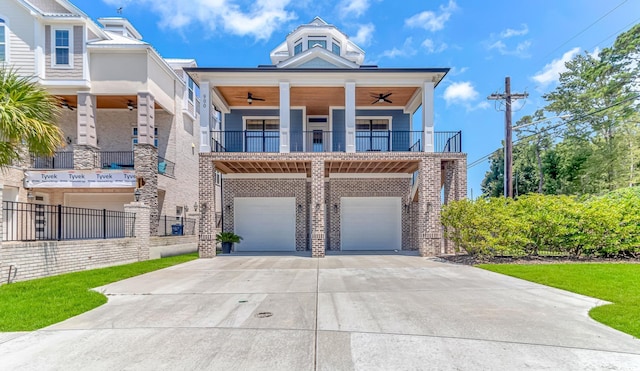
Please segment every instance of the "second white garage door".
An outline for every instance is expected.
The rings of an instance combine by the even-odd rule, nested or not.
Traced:
[[[245,252],[250,251],[295,251],[295,234],[296,210],[295,197],[275,197],[271,198],[251,197],[236,197],[234,201],[234,232],[244,238],[240,243],[235,245],[235,251]]]
[[[402,234],[401,223],[401,197],[342,197],[341,202],[340,231],[341,250],[400,250]]]

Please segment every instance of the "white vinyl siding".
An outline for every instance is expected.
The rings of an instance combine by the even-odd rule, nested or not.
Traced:
[[[4,21],[4,29],[5,33],[4,37],[5,45],[5,62],[10,63],[12,67],[26,75],[37,74],[36,67],[36,59],[35,52],[36,48],[34,20],[28,11],[17,1],[0,1],[0,16]]]

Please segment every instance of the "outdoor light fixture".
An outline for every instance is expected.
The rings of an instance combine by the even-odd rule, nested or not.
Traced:
[[[135,202],[139,202],[140,196],[141,196],[141,192],[139,188],[136,188],[134,192],[134,196]]]
[[[127,109],[128,107],[129,111],[131,111],[135,108],[136,108],[132,101],[130,100],[128,100],[127,104]]]
[[[227,205],[226,206],[227,211],[229,211],[230,213],[231,209],[231,205],[229,204]]]
[[[67,144],[72,144],[72,138],[69,136],[67,136],[66,139]]]
[[[302,212],[303,207],[302,204],[298,204],[297,206],[297,210],[299,213]]]
[[[27,194],[27,198],[30,202],[31,201],[35,198],[35,195],[30,191],[28,191]]]
[[[195,213],[196,211],[197,213],[198,207],[198,203],[196,202],[194,202],[193,208]]]
[[[334,211],[337,212],[338,210],[338,204],[337,203],[333,205],[334,207]]]
[[[188,205],[184,204],[186,205],[183,206],[184,210],[185,213],[189,211]]]

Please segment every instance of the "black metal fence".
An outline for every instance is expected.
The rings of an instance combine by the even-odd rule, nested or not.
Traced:
[[[31,168],[36,169],[74,169],[73,160],[73,151],[67,151],[65,152],[55,152],[53,156],[39,156],[31,155]]]
[[[413,152],[424,151],[423,131],[374,130],[370,131],[359,131],[355,133],[355,144],[357,152],[368,152],[372,151],[387,152]],[[280,136],[278,131],[211,131],[212,152],[279,152]],[[341,152],[346,150],[346,133],[342,131],[333,131],[316,130],[312,131],[291,131],[290,136],[290,152]],[[462,132],[434,132],[434,152],[462,152]]]
[[[70,207],[59,205],[50,205],[3,201],[3,241],[75,240],[90,239],[106,239],[134,237],[135,214],[103,209],[91,209]]]
[[[176,236],[195,235],[196,220],[191,218],[182,217],[176,216],[168,216],[164,215],[160,217],[158,231],[158,236]]]
[[[162,157],[158,157],[158,174],[167,176],[174,177],[175,167],[175,163],[166,159]]]
[[[102,164],[102,168],[107,169],[134,169],[134,151],[101,151],[100,154]]]

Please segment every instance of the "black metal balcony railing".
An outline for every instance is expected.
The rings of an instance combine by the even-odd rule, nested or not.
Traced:
[[[356,152],[388,152],[392,151],[407,152],[425,151],[422,131],[399,131],[378,130],[374,131],[357,131],[355,140]],[[212,152],[278,152],[280,143],[279,132],[273,131],[212,131]],[[314,130],[316,131],[291,132],[290,139],[290,152],[345,152],[345,131],[330,131]],[[434,132],[434,152],[462,152],[462,133],[458,132]]]
[[[31,156],[31,168],[36,169],[73,169],[73,151],[67,151],[65,152],[55,152],[53,156],[49,157],[41,156]]]
[[[134,151],[100,151],[100,156],[103,169],[134,169]]]
[[[158,174],[167,176],[174,177],[175,165],[175,163],[166,159],[162,157],[158,157]]]

